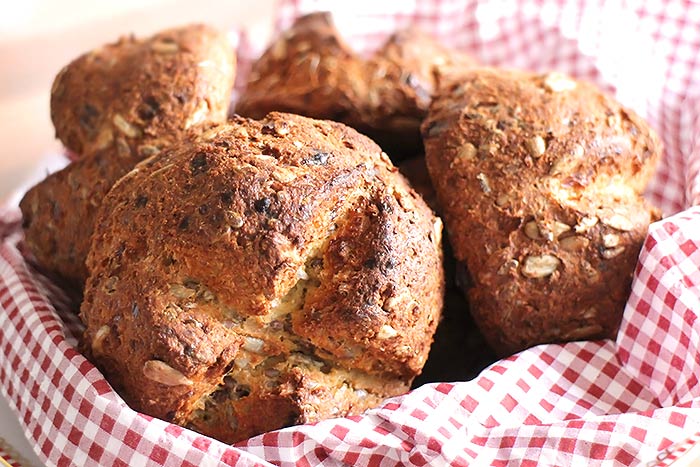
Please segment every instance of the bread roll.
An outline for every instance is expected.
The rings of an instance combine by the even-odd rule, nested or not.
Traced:
[[[236,111],[242,115],[257,118],[275,110],[344,122],[361,132],[370,136],[396,160],[423,152],[419,128],[425,116],[441,70],[456,67],[472,66],[474,62],[471,58],[443,47],[431,37],[414,28],[403,30],[391,36],[383,46],[369,59],[363,59],[344,43],[334,26],[328,13],[315,13],[298,19],[290,29],[274,42],[254,65],[246,88],[239,100]]]
[[[201,24],[164,31],[144,41],[127,37],[81,56],[63,69],[55,79],[51,96],[51,113],[57,136],[79,158],[64,169],[51,175],[28,192],[21,203],[27,245],[41,267],[81,287],[87,275],[84,265],[96,212],[107,190],[139,161],[155,154],[189,132],[195,132],[207,123],[225,121],[234,75],[235,61],[232,49],[225,35]]]
[[[632,275],[649,223],[659,219],[659,212],[644,201],[641,194],[661,154],[661,145],[655,133],[635,113],[606,96],[591,85],[554,73],[544,75],[502,70],[485,69],[468,72],[437,96],[422,127],[426,150],[426,159],[457,260],[466,266],[468,297],[475,320],[496,352],[506,355],[539,343],[615,337],[629,292]]]
[[[87,264],[90,274],[80,315],[85,323],[86,351],[134,408],[231,443],[279,427],[361,412],[388,397],[406,392],[424,364],[442,308],[441,223],[372,141],[344,125],[274,112],[261,121],[238,118],[207,131],[199,139],[174,146],[159,157],[144,161],[115,185],[103,202]]]

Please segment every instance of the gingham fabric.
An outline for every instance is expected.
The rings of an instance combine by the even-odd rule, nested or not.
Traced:
[[[131,410],[75,347],[80,324],[67,296],[28,265],[23,256],[18,211],[12,206],[0,213],[0,347],[0,389],[12,406],[41,459],[50,465],[343,465],[379,466],[470,465],[653,465],[664,460],[658,454],[700,431],[700,269],[700,207],[690,207],[700,201],[700,3],[678,1],[634,2],[540,2],[509,0],[500,2],[418,0],[402,2],[282,2],[278,9],[277,27],[287,26],[295,16],[318,8],[333,9],[340,30],[360,52],[372,49],[395,28],[414,23],[446,42],[469,52],[486,64],[540,70],[558,70],[593,81],[642,114],[659,132],[666,146],[665,158],[649,190],[649,198],[671,216],[651,226],[638,265],[618,340],[538,346],[492,365],[470,382],[428,384],[356,417],[336,419],[260,435],[233,447]],[[239,56],[244,63],[262,50],[263,44],[250,44],[242,37]]]

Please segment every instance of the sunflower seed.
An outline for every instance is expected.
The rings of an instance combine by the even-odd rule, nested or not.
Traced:
[[[581,340],[599,336],[603,329],[599,324],[594,324],[575,329],[562,336],[563,339],[570,340]]]
[[[264,340],[257,338],[248,336],[243,340],[245,341],[242,348],[248,351],[255,353],[259,353],[263,350],[264,344]]]
[[[529,153],[533,158],[537,158],[541,157],[544,153],[546,149],[546,145],[544,139],[540,136],[535,136],[527,141],[527,148]]]
[[[558,238],[562,234],[571,230],[571,226],[565,223],[557,221],[555,221],[551,224],[550,231],[554,238]]]
[[[158,360],[148,360],[143,367],[143,373],[147,378],[157,382],[166,386],[172,386],[185,385],[189,386],[193,384],[192,381],[179,371],[162,361]]]
[[[579,250],[583,249],[588,246],[589,242],[590,242],[588,238],[581,236],[576,235],[568,237],[559,240],[559,244],[562,249],[570,252]]]
[[[606,249],[601,252],[601,256],[605,259],[611,259],[621,254],[625,249],[626,248],[621,246],[619,247],[608,249]]]
[[[240,369],[244,369],[248,367],[250,362],[250,360],[248,356],[243,355],[235,358],[234,361],[235,366]]]
[[[583,318],[588,319],[592,319],[596,317],[598,313],[597,309],[595,307],[591,307],[587,309],[586,309],[583,314]]]
[[[297,270],[296,276],[298,280],[308,280],[309,278],[309,276],[303,266]]]
[[[380,329],[376,337],[380,339],[387,339],[392,338],[398,335],[398,331],[391,326],[384,324]]]
[[[142,145],[138,147],[138,153],[141,158],[146,158],[157,154],[160,150],[157,146],[149,145]]]
[[[634,224],[629,219],[624,216],[617,213],[613,213],[615,214],[601,220],[606,225],[620,231],[630,231],[634,228]]]
[[[527,237],[534,240],[541,238],[540,233],[539,227],[535,221],[529,221],[524,226],[524,232]]]
[[[510,199],[509,195],[505,194],[500,194],[497,198],[495,202],[497,206],[502,207],[506,206],[509,203]]]
[[[574,229],[578,233],[583,233],[588,231],[598,223],[599,219],[594,216],[586,216],[581,219]]]
[[[141,134],[141,130],[128,122],[119,114],[115,114],[112,120],[115,127],[121,132],[128,137],[133,138],[139,137]]]
[[[620,241],[620,237],[616,234],[609,233],[603,235],[603,245],[607,248],[613,248],[618,246]]]
[[[477,152],[476,147],[470,143],[466,143],[458,149],[457,154],[457,158],[460,159],[471,160],[475,159],[476,153]]]
[[[110,327],[106,325],[102,325],[96,332],[91,345],[92,349],[94,353],[101,353],[103,349],[102,350],[104,340],[110,332]]]
[[[531,278],[541,278],[549,276],[556,271],[561,262],[558,258],[552,255],[546,254],[545,255],[531,256],[525,258],[521,271],[524,276]]]
[[[170,294],[177,298],[182,299],[190,299],[194,297],[196,293],[196,290],[187,287],[181,284],[170,284]]]
[[[544,84],[545,88],[553,92],[558,92],[569,91],[575,89],[577,85],[575,81],[563,74],[558,72],[551,72],[545,76],[544,80]]]

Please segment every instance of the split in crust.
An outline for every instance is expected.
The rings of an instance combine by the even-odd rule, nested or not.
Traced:
[[[87,326],[84,338],[86,351],[134,408],[231,443],[284,426],[362,412],[388,397],[404,393],[424,365],[443,306],[444,283],[441,254],[441,223],[374,142],[342,124],[273,112],[260,122],[237,117],[138,165],[111,189],[101,209],[87,264],[90,274],[80,315]]]

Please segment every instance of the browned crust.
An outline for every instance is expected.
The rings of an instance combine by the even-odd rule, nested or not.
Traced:
[[[81,287],[88,274],[84,263],[86,257],[95,216],[104,196],[115,182],[130,170],[138,161],[155,154],[190,131],[194,131],[213,122],[225,121],[233,79],[235,58],[225,35],[200,24],[166,31],[144,40],[129,37],[86,54],[75,60],[58,74],[52,90],[52,116],[57,135],[67,147],[80,155],[79,160],[49,177],[31,189],[21,202],[27,244],[42,268]]]
[[[23,224],[26,244],[43,270],[53,273],[73,284],[82,284],[87,277],[85,262],[89,248],[93,225],[97,210],[104,196],[118,179],[130,170],[136,162],[133,158],[116,158],[107,151],[99,151],[93,155],[74,162],[62,170],[52,174],[26,193],[20,204],[23,215]]]
[[[167,30],[146,39],[139,39],[129,36],[80,56],[60,71],[53,83],[51,95],[51,117],[56,129],[56,135],[68,149],[79,155],[88,156],[98,150],[113,146],[122,155],[127,152],[145,157],[154,154],[150,146],[161,147],[176,139],[187,128],[207,121],[220,122],[225,120],[229,104],[226,98],[232,85],[235,61],[232,48],[224,34],[208,26],[196,24]]]
[[[495,350],[504,355],[543,342],[611,337],[616,334],[628,294],[633,270],[649,223],[659,218],[658,212],[645,203],[640,194],[661,154],[661,144],[652,130],[635,114],[599,92],[594,86],[553,73],[544,76],[520,72],[485,69],[466,73],[437,97],[422,128],[425,141],[428,167],[437,192],[456,256],[470,271],[469,301],[474,318]]]
[[[442,46],[431,37],[414,28],[401,31],[391,36],[383,46],[369,59],[364,59],[356,54],[342,41],[328,13],[315,13],[298,19],[291,28],[281,35],[254,65],[247,87],[241,96],[236,109],[241,115],[259,118],[274,110],[291,112],[313,117],[341,121],[372,137],[396,159],[421,152],[420,124],[426,114],[431,97],[437,87],[440,72],[455,67],[469,67],[475,65],[472,59]]]
[[[385,397],[405,392],[424,364],[442,306],[443,286],[440,247],[441,223],[372,142],[344,125],[273,112],[261,122],[239,118],[205,132],[199,140],[175,146],[161,157],[145,161],[118,182],[106,197],[87,262],[90,274],[80,315],[87,325],[85,339],[93,358],[134,407],[230,441],[289,424],[362,411]],[[192,383],[166,386],[144,377],[143,368],[150,359],[164,362]],[[224,381],[225,375],[247,388],[251,396],[235,397]],[[270,415],[264,421],[250,421],[248,413]],[[219,424],[225,411],[228,429]]]

